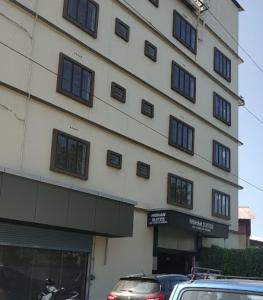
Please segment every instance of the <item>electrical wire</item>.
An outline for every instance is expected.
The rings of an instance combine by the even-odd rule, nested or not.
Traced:
[[[250,60],[257,68],[263,75],[263,69],[257,62],[254,58],[239,42],[228,30],[217,17],[213,14],[209,8],[210,7],[205,6],[207,9],[207,11],[216,21],[224,30],[238,46],[245,54]],[[246,111],[254,117],[257,121],[263,125],[263,120],[254,113],[247,108],[246,106],[242,106]]]
[[[257,62],[253,57],[239,42],[228,30],[217,17],[213,14],[209,8],[210,7],[207,7],[208,11],[207,9],[208,12],[216,21],[224,30],[238,46],[246,55],[258,69],[259,71],[263,73],[263,69]]]
[[[127,113],[117,108],[113,105],[102,99],[101,98],[94,95],[95,98],[109,106],[123,114],[128,117],[139,123],[145,127],[149,129],[158,134],[167,140],[170,137],[166,135],[151,127],[144,123]],[[29,57],[17,50],[6,44],[2,41],[0,41],[0,43],[8,49],[20,55],[28,60],[33,63],[44,69],[52,74],[56,76],[58,76],[58,74],[47,67],[43,65]],[[256,189],[262,192],[263,192],[263,188],[260,187],[252,183],[247,180],[240,177],[236,174],[229,172],[234,178],[238,179]],[[210,164],[214,163],[213,162],[200,154],[196,152],[194,152],[194,154]]]

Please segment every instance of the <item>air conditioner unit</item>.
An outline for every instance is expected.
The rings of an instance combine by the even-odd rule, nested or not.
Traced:
[[[199,12],[200,10],[200,5],[198,5],[198,1],[194,0],[183,0],[181,1],[191,9],[196,12]]]

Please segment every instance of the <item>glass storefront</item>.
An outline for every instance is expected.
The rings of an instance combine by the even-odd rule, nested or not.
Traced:
[[[50,299],[59,300],[74,299],[85,300],[86,277],[88,265],[89,254],[84,252],[57,250],[50,250],[0,245],[0,300],[46,300]]]

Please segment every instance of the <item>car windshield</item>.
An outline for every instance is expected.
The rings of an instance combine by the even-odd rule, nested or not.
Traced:
[[[159,292],[160,290],[160,284],[157,282],[152,280],[142,279],[123,279],[125,280],[120,280],[115,287],[114,290],[115,291],[117,292],[128,291],[136,293],[152,293]]]
[[[247,293],[224,292],[214,291],[188,291],[184,292],[181,298],[181,300],[263,300],[263,295],[255,295]]]

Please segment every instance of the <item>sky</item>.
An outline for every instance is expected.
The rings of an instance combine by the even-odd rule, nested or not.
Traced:
[[[239,139],[245,144],[239,147],[239,176],[259,187],[262,191],[257,190],[240,180],[240,184],[245,188],[239,194],[239,204],[242,206],[249,206],[256,215],[256,219],[252,221],[252,235],[263,238],[263,94],[261,89],[263,88],[263,20],[262,16],[263,10],[263,0],[238,0],[246,11],[240,13],[240,18],[239,43],[253,58],[262,70],[261,72],[244,52],[240,48],[239,53],[245,62],[240,66],[239,93],[245,100],[246,104],[246,108],[252,112],[260,119],[262,123],[257,120],[243,108],[239,108]]]

